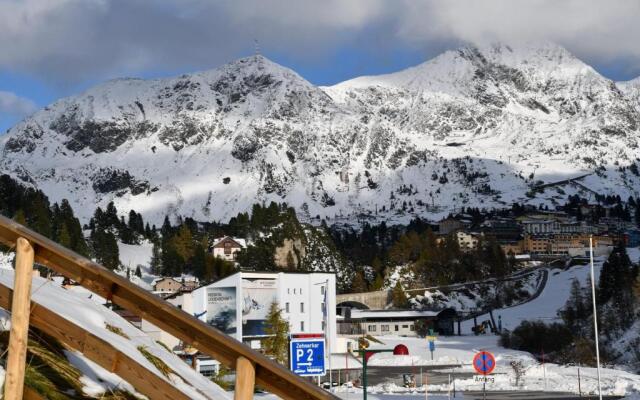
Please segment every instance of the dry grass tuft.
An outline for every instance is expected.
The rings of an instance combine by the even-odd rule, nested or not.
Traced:
[[[115,326],[107,323],[105,323],[106,327],[107,330],[118,335],[127,339],[130,339],[130,337],[126,334],[124,332],[121,328]]]
[[[138,346],[137,348],[143,356],[157,368],[165,377],[169,378],[169,374],[176,374],[166,363],[156,356],[149,352],[146,346]]]

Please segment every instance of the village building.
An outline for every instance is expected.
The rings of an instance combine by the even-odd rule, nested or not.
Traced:
[[[282,315],[289,323],[290,333],[323,333],[328,339],[331,348],[335,348],[336,342],[336,286],[335,273],[239,272],[183,295],[181,308],[185,311],[255,349],[260,349],[262,340],[267,337],[265,330],[265,321],[272,303],[276,304],[282,311]]]
[[[464,232],[466,231],[459,230],[455,233],[459,248],[463,251],[468,251],[477,250],[479,241],[477,234]]]
[[[425,332],[431,330],[436,334],[445,335],[455,335],[455,322],[458,318],[455,310],[450,308],[439,311],[415,310],[366,310],[351,308],[342,309],[343,316],[338,322],[338,333],[342,335],[356,335],[389,336],[387,335],[414,337],[419,336],[418,324],[423,323]]]
[[[238,253],[243,249],[247,247],[245,239],[226,236],[219,238],[215,239],[213,243],[210,248],[210,252],[216,257],[224,259],[228,261],[235,261]]]
[[[518,241],[510,242],[500,242],[499,244],[501,248],[505,255],[509,256],[510,255],[519,255],[524,253],[524,243],[523,239]]]
[[[499,242],[512,242],[520,240],[522,237],[523,228],[518,222],[513,219],[498,219],[488,220],[482,223],[479,229],[485,236],[490,236],[494,238]]]
[[[153,293],[158,295],[162,297],[168,296],[182,291],[189,291],[195,289],[199,284],[199,280],[194,277],[163,277],[155,280],[152,285],[153,289]]]

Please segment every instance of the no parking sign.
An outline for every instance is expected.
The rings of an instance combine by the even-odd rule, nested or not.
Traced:
[[[495,356],[494,358],[493,354],[485,351],[481,351],[474,356],[473,363],[474,368],[480,375],[489,375],[494,369],[496,365]]]

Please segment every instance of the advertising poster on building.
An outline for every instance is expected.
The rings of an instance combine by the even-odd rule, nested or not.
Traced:
[[[237,330],[236,311],[236,291],[235,287],[225,287],[221,288],[207,288],[207,323],[228,334],[235,334]]]
[[[264,322],[267,317],[271,305],[276,299],[276,280],[272,279],[257,279],[255,280],[243,279],[242,283],[243,289],[243,305],[242,309],[243,329],[243,336],[261,336],[265,335],[264,328]]]

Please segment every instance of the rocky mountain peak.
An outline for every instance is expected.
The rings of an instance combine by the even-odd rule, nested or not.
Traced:
[[[457,207],[499,207],[514,201],[553,205],[577,190],[570,187],[551,193],[531,191],[536,182],[562,181],[571,176],[590,175],[584,186],[605,195],[613,191],[626,199],[640,184],[640,179],[621,168],[636,162],[639,140],[640,115],[634,82],[613,84],[560,46],[545,44],[497,44],[468,46],[445,53],[415,67],[391,74],[356,78],[330,87],[318,88],[293,71],[259,55],[243,58],[215,69],[164,79],[131,79],[111,81],[52,104],[16,126],[0,140],[0,170],[43,188],[52,188],[52,198],[68,197],[77,209],[91,210],[114,199],[119,209],[149,210],[151,220],[160,221],[169,212],[205,220],[222,219],[247,210],[254,202],[285,201],[298,208],[308,220],[319,217],[354,218],[356,214],[377,218],[404,218],[445,215]]]

